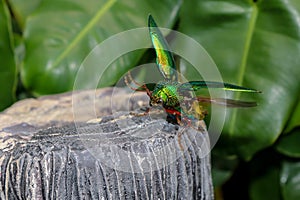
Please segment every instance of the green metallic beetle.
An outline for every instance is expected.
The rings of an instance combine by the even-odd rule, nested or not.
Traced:
[[[167,114],[167,121],[174,124],[183,125],[190,124],[191,121],[196,120],[201,120],[206,116],[207,112],[203,105],[206,104],[216,104],[231,107],[253,107],[257,105],[256,102],[249,102],[237,100],[220,98],[215,99],[192,95],[193,94],[201,89],[214,88],[225,89],[223,90],[230,91],[241,92],[256,93],[261,92],[254,89],[247,88],[227,83],[223,83],[210,81],[192,81],[184,83],[179,83],[174,59],[172,54],[169,50],[168,45],[162,34],[151,15],[149,15],[148,22],[149,32],[156,54],[156,62],[159,69],[165,80],[154,85],[148,84],[142,85],[134,81],[129,73],[125,80],[126,83],[129,87],[128,78],[139,86],[137,89],[131,88],[135,90],[145,90],[150,98],[149,105],[152,106],[162,106]],[[151,91],[149,88],[155,88]]]

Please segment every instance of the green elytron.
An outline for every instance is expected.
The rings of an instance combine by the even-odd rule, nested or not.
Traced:
[[[206,116],[207,112],[203,105],[212,103],[229,107],[253,107],[257,105],[255,102],[249,102],[237,100],[220,98],[215,99],[194,95],[200,90],[210,88],[217,88],[237,92],[257,93],[257,90],[226,83],[207,81],[192,81],[184,83],[179,83],[174,59],[172,54],[169,50],[168,45],[162,34],[151,15],[149,15],[148,22],[149,32],[156,54],[156,62],[159,69],[165,80],[154,85],[148,84],[141,85],[135,82],[140,86],[137,90],[145,90],[150,98],[149,106],[162,106],[167,114],[167,121],[174,124],[184,125],[189,124],[193,120],[201,120]],[[126,84],[128,85],[128,80],[126,77]],[[129,73],[129,78],[133,81],[130,75]],[[149,89],[155,87],[152,91]]]

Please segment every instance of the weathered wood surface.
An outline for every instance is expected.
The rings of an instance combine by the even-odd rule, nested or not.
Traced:
[[[144,94],[129,95],[124,89],[115,89],[113,109],[111,104],[112,88],[93,91],[83,91],[74,93],[78,99],[83,99],[80,103],[82,110],[78,111],[80,117],[74,118],[72,107],[72,93],[50,96],[18,102],[0,115],[0,199],[7,199],[213,199],[213,194],[210,170],[209,146],[207,140],[207,133],[200,133],[193,129],[174,126],[155,116],[137,116],[128,114],[128,110],[135,110],[148,104]],[[92,96],[96,97],[95,111],[97,119],[91,119],[91,114],[84,115],[84,106],[90,106]],[[113,110],[124,111],[117,113],[112,113]]]

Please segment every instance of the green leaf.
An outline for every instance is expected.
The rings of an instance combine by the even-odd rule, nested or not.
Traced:
[[[223,155],[219,152],[215,152],[215,148],[212,152],[212,178],[214,186],[215,187],[221,187],[232,175],[238,164],[238,160],[237,157],[226,157],[226,155]]]
[[[1,62],[0,69],[0,110],[2,110],[13,103],[15,100],[15,95],[16,83],[17,73],[14,56],[14,50],[13,41],[12,37],[13,37],[11,25],[11,20],[8,9],[6,5],[4,0],[1,0],[0,3],[0,58]]]
[[[281,185],[282,195],[284,200],[299,199],[300,199],[300,162],[284,162],[283,165],[281,173],[280,181]]]
[[[23,38],[18,34],[14,34],[14,42],[15,50],[14,48],[15,56],[15,57],[17,69],[19,69],[22,64],[22,62],[24,58],[25,54],[25,50]]]
[[[28,1],[20,0],[8,0],[8,1],[11,6],[13,14],[18,24],[21,27],[22,31],[25,25],[25,22],[28,16],[38,7],[42,0],[32,0]]]
[[[299,100],[297,105],[293,113],[285,130],[283,131],[286,133],[290,132],[291,131],[295,128],[300,126],[300,100]]]
[[[138,0],[130,1],[123,1],[109,0],[105,1],[93,0],[84,1],[76,0],[44,0],[33,14],[28,18],[24,34],[25,39],[26,55],[22,69],[22,79],[25,86],[33,93],[37,95],[62,92],[72,89],[75,77],[80,65],[93,48],[98,44],[114,34],[130,29],[147,26],[147,19],[149,12],[153,15],[161,26],[165,26],[170,27],[174,22],[176,15],[181,4],[181,0],[165,0],[153,3],[154,2],[149,0],[143,1]],[[124,56],[112,64],[102,77],[100,86],[108,86],[116,83],[119,78],[129,69],[133,67],[137,63],[143,52],[139,51]],[[101,57],[96,61],[101,65]],[[148,38],[137,38],[137,40],[144,40]],[[88,77],[85,84],[88,85]],[[117,45],[111,48],[118,48]],[[83,84],[82,88],[86,88]]]
[[[246,159],[250,159],[257,151],[273,144],[281,133],[291,115],[299,95],[300,87],[299,81],[300,73],[300,44],[299,1],[291,0],[260,0],[256,1],[248,0],[231,0],[215,1],[205,0],[199,1],[193,0],[185,2],[182,10],[179,30],[194,38],[204,46],[216,63],[222,75],[225,83],[227,82],[260,90],[264,93],[257,95],[244,95],[240,93],[232,94],[232,98],[257,101],[260,106],[249,109],[227,109],[228,116],[223,133],[231,137],[237,153]]]
[[[257,200],[266,200],[264,199],[280,200],[280,194],[281,190],[280,185],[280,175],[281,165],[282,161],[280,156],[274,151],[270,148],[260,152],[248,163],[249,172],[248,177],[249,175],[249,193],[250,199]]]
[[[287,156],[296,158],[300,158],[300,147],[299,143],[300,139],[300,129],[295,129],[295,130],[279,139],[279,140],[275,147],[279,152]]]
[[[250,199],[257,200],[264,200],[269,199],[276,200],[280,200],[280,192],[279,175],[280,171],[279,168],[277,168],[273,166],[269,166],[265,169],[264,173],[261,174],[253,180],[252,181],[250,185],[249,190]]]

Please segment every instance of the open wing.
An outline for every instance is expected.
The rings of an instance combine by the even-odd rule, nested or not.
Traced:
[[[175,62],[172,54],[169,50],[168,44],[167,43],[161,32],[157,26],[156,23],[151,15],[149,15],[148,20],[149,33],[150,33],[151,40],[155,50],[157,58],[156,57],[156,62],[161,73],[167,81],[168,80],[177,81],[177,76]]]
[[[244,101],[231,99],[218,98],[214,98],[202,97],[196,97],[196,100],[200,103],[205,103],[219,105],[229,107],[253,107],[257,106],[257,103],[255,102]]]
[[[253,89],[235,85],[227,83],[223,83],[210,81],[192,81],[181,84],[178,88],[179,93],[183,93],[186,91],[192,91],[196,92],[200,90],[201,89],[216,88],[225,90],[229,91],[242,92],[256,93],[260,93],[260,91]],[[257,106],[257,103],[255,102],[244,101],[231,99],[219,98],[198,97],[195,97],[195,101],[196,100],[200,103],[206,103],[219,105],[229,107],[252,107]]]
[[[244,92],[256,93],[260,93],[260,91],[253,89],[235,85],[227,83],[216,82],[212,81],[189,81],[191,82],[187,82],[180,85],[178,89],[180,92],[189,91],[195,91],[195,92],[201,89],[213,88],[217,88],[222,89],[229,91]]]

